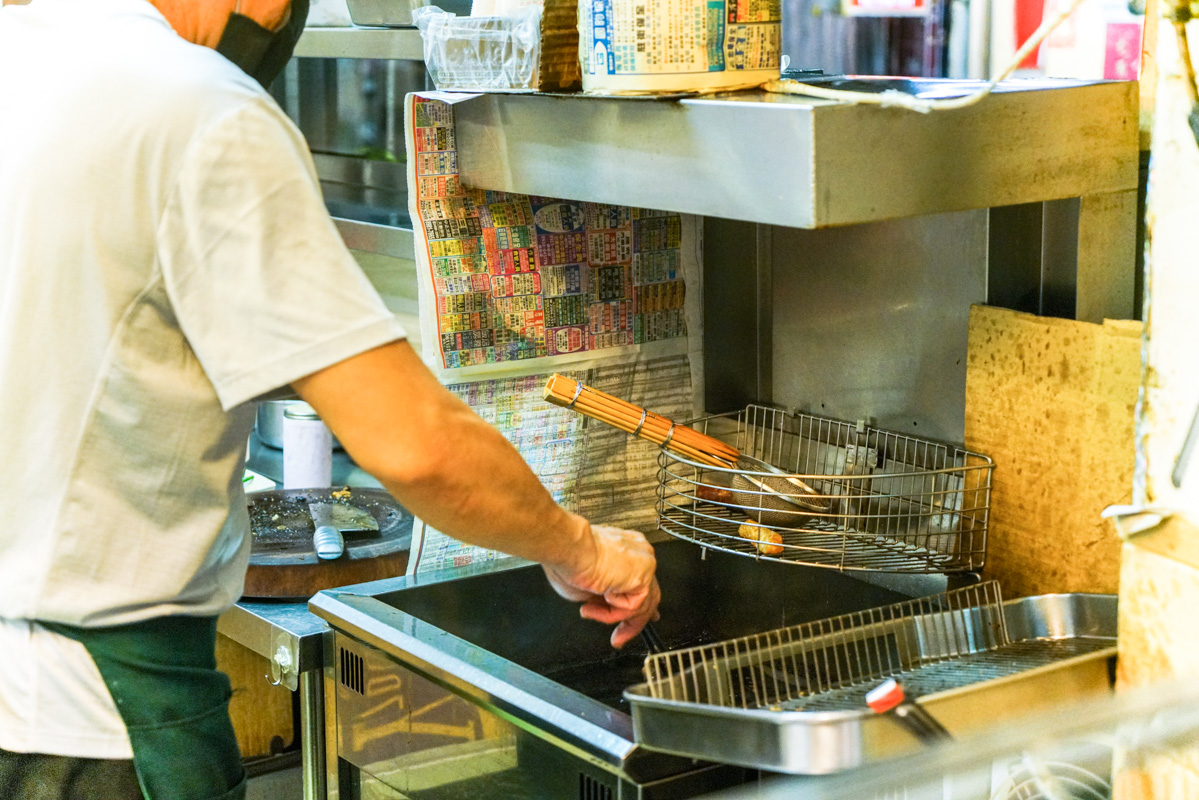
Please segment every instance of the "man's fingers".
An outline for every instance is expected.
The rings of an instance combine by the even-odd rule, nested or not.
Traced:
[[[604,624],[616,624],[629,618],[632,611],[614,608],[600,601],[586,602],[580,606],[580,617]]]
[[[644,616],[638,616],[624,621],[617,625],[613,632],[610,640],[613,647],[620,650],[628,642],[640,634],[648,622],[648,617]]]
[[[635,591],[610,593],[604,595],[604,600],[612,607],[634,611],[642,607],[650,593],[651,587],[647,585]]]

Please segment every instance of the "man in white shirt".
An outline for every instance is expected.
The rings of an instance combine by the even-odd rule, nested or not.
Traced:
[[[597,526],[558,507],[506,440],[436,383],[348,253],[327,216],[303,138],[262,88],[285,61],[307,11],[301,0],[5,0],[0,13],[0,409],[5,455],[0,485],[0,650],[0,797],[38,797],[196,800],[242,797],[244,779],[227,716],[228,680],[214,669],[215,616],[238,599],[250,545],[240,478],[255,399],[290,386],[319,412],[355,460],[419,517],[462,540],[538,561],[561,596],[581,603],[582,616],[615,626],[613,644],[621,647],[657,613],[653,550],[639,533]]]

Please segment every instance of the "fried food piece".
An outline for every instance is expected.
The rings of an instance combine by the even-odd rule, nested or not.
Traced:
[[[351,497],[352,493],[350,488],[348,486],[341,490],[331,492],[330,497],[334,499],[348,501]]]
[[[696,486],[696,496],[699,500],[726,505],[730,505],[734,503],[734,495],[730,490],[716,486],[700,484]]]
[[[767,555],[777,555],[782,553],[784,549],[782,545],[783,540],[781,534],[776,531],[751,523],[743,523],[738,528],[738,534],[742,537],[754,541],[756,549],[761,553]]]

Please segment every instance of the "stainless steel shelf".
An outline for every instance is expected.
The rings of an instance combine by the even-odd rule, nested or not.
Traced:
[[[423,48],[419,32],[414,28],[367,28],[359,27],[337,28],[311,28],[305,29],[297,44],[294,55],[298,57],[372,59],[423,60]]]
[[[413,260],[415,258],[415,242],[412,229],[377,224],[344,218],[334,217],[334,222],[345,243],[349,249]]]
[[[756,91],[672,100],[540,95],[486,94],[454,105],[461,181],[471,186],[537,195],[656,208],[800,228],[814,228],[936,213],[1050,200],[1136,189],[1138,167],[1137,96],[1136,83],[1029,80],[1006,82],[991,96],[971,108],[926,114]],[[968,93],[976,82],[921,80],[920,87],[941,97]]]

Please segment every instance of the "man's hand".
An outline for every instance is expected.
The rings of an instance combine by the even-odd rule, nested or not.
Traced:
[[[571,567],[542,564],[548,578],[556,593],[569,600],[581,603],[580,616],[605,624],[618,624],[611,637],[612,646],[620,648],[639,633],[647,623],[658,618],[659,588],[654,574],[656,561],[653,549],[641,533],[605,526],[592,526],[580,517],[574,518],[586,528],[578,559]]]

